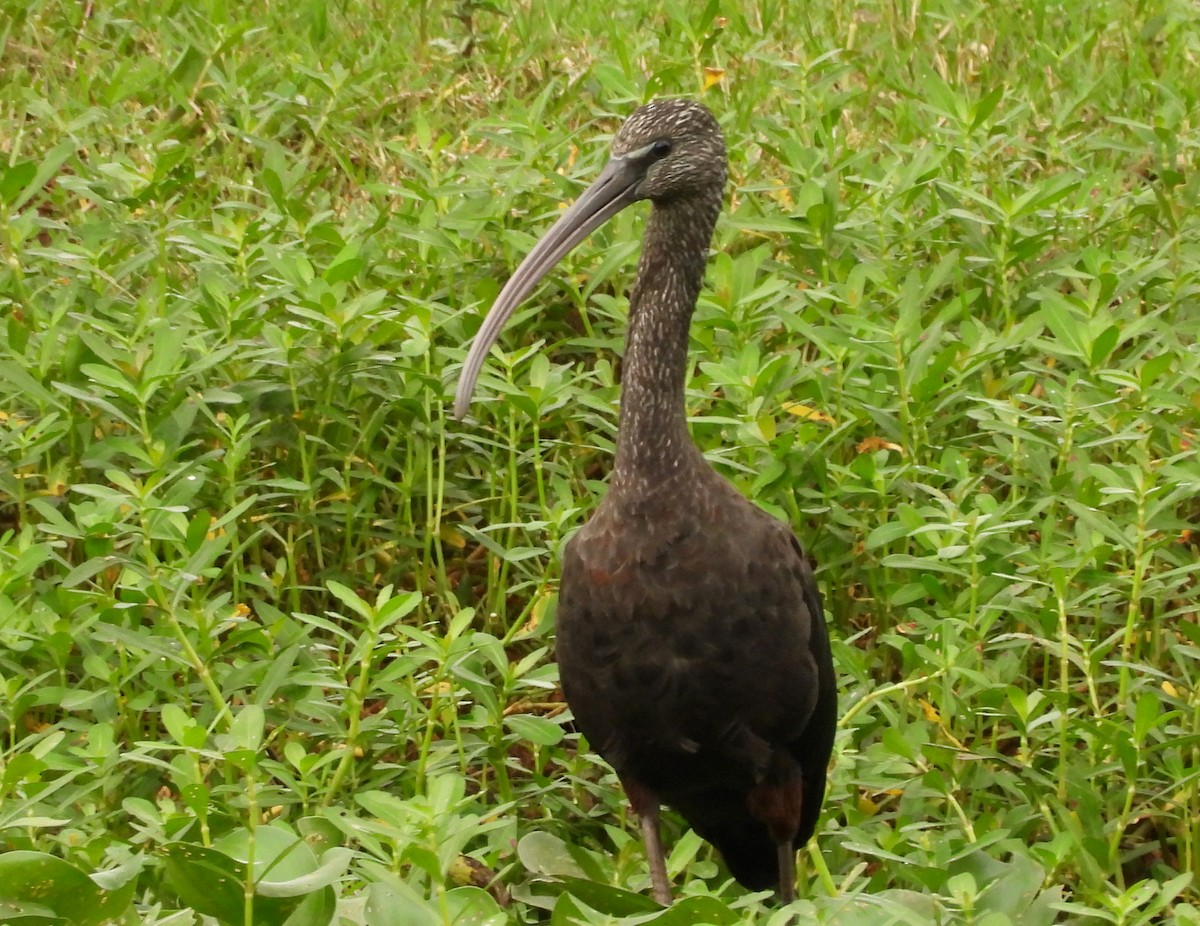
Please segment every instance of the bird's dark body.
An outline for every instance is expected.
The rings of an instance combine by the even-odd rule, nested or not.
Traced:
[[[624,124],[613,141],[613,157],[595,181],[539,241],[501,291],[468,354],[456,398],[456,415],[464,414],[488,348],[513,310],[557,260],[619,209],[643,199],[653,203],[630,305],[616,455],[608,495],[565,549],[558,613],[557,654],[564,691],[581,731],[617,771],[641,820],[655,897],[669,903],[670,891],[658,826],[659,803],[670,804],[719,849],[739,882],[756,889],[777,885],[785,902],[794,896],[794,849],[813,835],[837,722],[835,679],[820,597],[804,555],[789,527],[752,505],[707,464],[688,433],[684,396],[690,322],[703,279],[706,254],[721,206],[727,160],[721,128],[706,107],[689,100],[662,100],[643,105]]]
[[[642,787],[681,813],[699,834],[717,846],[737,879],[750,888],[763,889],[778,883],[776,844],[765,822],[752,814],[750,796],[757,785],[798,771],[802,784],[800,823],[792,842],[797,848],[813,834],[824,792],[826,767],[834,736],[836,692],[820,599],[809,568],[789,528],[751,504],[704,463],[697,452],[695,469],[681,473],[653,499],[628,500],[615,488],[566,548],[557,622],[557,654],[564,691],[581,730],[630,787]]]

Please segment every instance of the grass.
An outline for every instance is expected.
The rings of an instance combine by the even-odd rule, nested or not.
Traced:
[[[694,328],[689,403],[695,437],[714,464],[764,507],[788,519],[816,558],[833,634],[843,716],[818,848],[802,865],[802,918],[835,924],[1200,924],[1200,462],[1199,11],[1184,0],[1106,0],[1093,4],[923,2],[526,4],[224,3],[7,1],[0,22],[0,862],[0,911],[17,923],[782,924],[788,915],[734,885],[709,849],[669,819],[676,908],[653,913],[644,858],[613,774],[578,739],[561,704],[551,652],[558,549],[600,498],[613,447],[624,311],[643,214],[631,209],[576,252],[511,325],[485,374],[471,423],[449,419],[449,397],[466,344],[506,274],[603,161],[606,138],[637,104],[654,95],[699,94],[719,115],[730,143],[732,186]]]

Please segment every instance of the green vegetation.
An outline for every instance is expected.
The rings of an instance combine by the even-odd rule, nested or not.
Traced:
[[[788,916],[733,884],[709,849],[668,819],[677,907],[654,913],[644,857],[615,779],[569,728],[550,655],[558,549],[600,498],[613,444],[624,312],[644,210],[629,210],[592,238],[517,316],[483,378],[470,423],[449,420],[449,397],[465,345],[504,278],[555,214],[598,170],[618,120],[652,95],[703,94],[730,139],[732,188],[693,332],[692,428],[712,461],[759,503],[789,520],[821,566],[844,712],[817,855],[805,853],[798,910],[806,921],[845,924],[1200,924],[1200,436],[1200,10],[1186,0],[987,4],[962,0],[541,3],[273,3],[4,0],[0,38],[0,920],[25,924],[773,924]]]

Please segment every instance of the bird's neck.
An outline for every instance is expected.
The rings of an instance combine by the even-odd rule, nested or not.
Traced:
[[[682,200],[666,205],[656,204],[648,220],[636,283],[630,297],[630,317],[623,364],[619,430],[612,488],[636,491],[652,491],[658,485],[684,473],[702,459],[687,430],[684,396],[690,322],[702,283],[707,252],[721,201],[716,195],[709,200]]]

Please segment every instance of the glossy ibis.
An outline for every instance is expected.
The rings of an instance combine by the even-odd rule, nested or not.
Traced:
[[[639,107],[614,136],[611,159],[592,186],[551,227],[505,285],[471,346],[458,386],[454,414],[464,416],[486,354],[512,311],[564,255],[616,212],[641,199],[652,203],[629,309],[616,456],[608,492],[594,514],[565,546],[557,621],[557,654],[564,691],[579,728],[617,773],[640,820],[656,900],[669,904],[671,896],[658,824],[660,802],[671,806],[720,851],[736,879],[751,890],[777,887],[785,903],[795,896],[795,852],[814,833],[837,721],[835,680],[821,599],[804,552],[789,527],[750,503],[710,466],[689,437],[684,398],[689,328],[725,186],[727,163],[723,134],[708,108],[691,100],[667,99]]]

